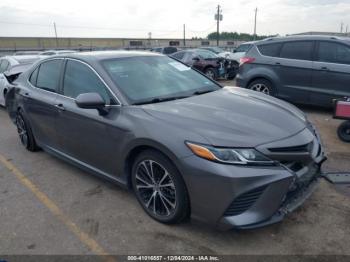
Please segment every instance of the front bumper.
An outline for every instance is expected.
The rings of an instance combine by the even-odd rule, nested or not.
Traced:
[[[281,221],[287,214],[299,206],[311,195],[315,188],[321,172],[321,166],[325,159],[322,147],[317,137],[313,136],[314,140],[312,143],[317,143],[314,149],[318,148],[317,154],[308,160],[300,170],[293,170],[288,166],[283,164],[276,166],[267,167],[227,165],[212,162],[205,160],[193,155],[183,159],[181,174],[185,174],[184,179],[186,183],[190,197],[192,218],[215,226],[223,230],[227,230],[233,228],[245,229],[261,227]],[[310,139],[310,132],[306,130],[296,135],[305,139]]]

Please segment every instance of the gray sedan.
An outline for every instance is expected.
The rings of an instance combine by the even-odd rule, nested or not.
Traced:
[[[281,221],[284,216],[301,204],[310,195],[318,181],[321,165],[325,158],[317,133],[301,111],[286,102],[253,91],[236,88],[225,88],[189,67],[166,56],[147,52],[92,52],[61,55],[40,61],[16,80],[7,97],[9,115],[17,126],[20,140],[25,148],[31,151],[42,149],[87,171],[133,190],[143,209],[154,219],[163,223],[176,223],[190,217],[212,224],[222,229],[239,228],[253,228]]]

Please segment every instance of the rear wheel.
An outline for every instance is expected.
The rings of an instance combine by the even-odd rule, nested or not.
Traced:
[[[256,79],[258,80],[254,80],[248,87],[248,89],[252,89],[251,90],[263,93],[267,95],[271,95],[273,96],[275,94],[272,83],[269,81],[265,79]]]
[[[32,131],[28,122],[25,118],[20,109],[17,113],[16,118],[16,125],[18,134],[22,145],[28,150],[33,152],[39,150],[39,148],[36,144]]]
[[[343,122],[339,127],[337,131],[339,137],[342,141],[347,142],[349,143],[350,141],[350,121],[345,121],[347,122]]]
[[[189,213],[189,202],[186,188],[181,176],[171,161],[159,152],[152,150],[148,150],[141,153],[134,162],[132,170],[132,182],[134,191],[139,202],[148,215],[154,219],[162,223],[171,224],[178,223],[188,217]]]

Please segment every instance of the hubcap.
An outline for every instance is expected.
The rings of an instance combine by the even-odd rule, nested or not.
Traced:
[[[137,194],[140,196],[142,204],[151,212],[157,216],[161,216],[165,217],[173,214],[176,207],[176,189],[174,183],[167,170],[163,166],[156,162],[151,160],[145,160],[138,164],[136,172],[136,186]]]
[[[16,121],[17,131],[20,138],[22,144],[26,147],[28,144],[28,135],[24,121],[22,116],[18,115]]]
[[[206,77],[207,76],[212,79],[214,79],[214,72],[213,72],[210,70],[209,69],[206,73]]]
[[[270,90],[269,89],[266,85],[262,84],[256,84],[252,86],[251,89],[252,90],[256,91],[261,92],[268,95],[270,94]]]

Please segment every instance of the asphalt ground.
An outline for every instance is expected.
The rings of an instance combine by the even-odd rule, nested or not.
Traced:
[[[0,109],[0,255],[38,254],[43,255],[74,255],[96,254],[100,255],[119,254],[127,255],[146,254],[180,255],[189,254],[263,254],[276,255],[287,254],[300,255],[304,254],[319,255],[350,255],[350,198],[345,194],[348,189],[338,190],[330,183],[322,181],[316,191],[304,205],[291,214],[281,223],[260,229],[245,231],[233,231],[222,232],[192,220],[179,225],[171,226],[159,224],[147,216],[137,202],[133,193],[84,172],[44,152],[30,153],[21,146],[15,129],[4,108]],[[303,108],[312,122],[319,128],[329,159],[324,166],[324,171],[350,171],[350,145],[339,141],[336,134],[336,129],[340,121],[332,119],[331,112],[312,108]]]

